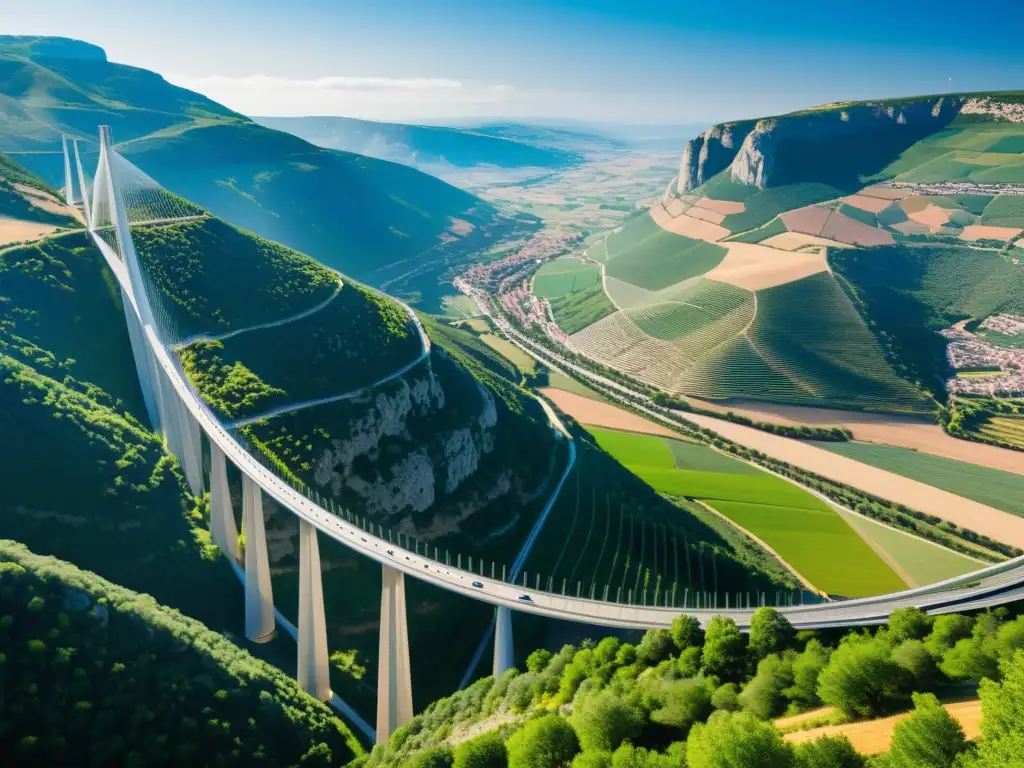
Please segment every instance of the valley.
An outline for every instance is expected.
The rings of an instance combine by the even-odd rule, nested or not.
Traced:
[[[1013,686],[1024,637],[1018,601],[1024,548],[1024,94],[999,92],[848,102],[711,126],[671,152],[636,128],[482,119],[445,126],[324,117],[252,118],[75,39],[0,35],[0,431],[6,435],[0,468],[0,675],[19,696],[0,728],[0,753],[61,765],[88,734],[125,761],[387,766],[536,768],[707,765],[691,758],[721,727],[756,735],[782,757],[762,764],[811,768],[809,736],[884,731],[884,744],[857,735],[859,752],[900,751],[906,726],[866,720],[906,711],[933,719],[948,688],[971,688],[973,723]],[[778,717],[828,706],[819,729],[782,739]],[[523,758],[521,750],[549,738],[564,745],[562,757]],[[342,79],[316,88],[378,88],[378,80]],[[498,757],[476,763],[464,756],[478,747]],[[413,81],[398,87],[473,89]]]

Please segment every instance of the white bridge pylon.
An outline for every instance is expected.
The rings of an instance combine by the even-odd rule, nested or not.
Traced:
[[[669,626],[680,612],[690,613],[706,624],[715,615],[728,615],[746,629],[757,605],[721,610],[706,595],[697,607],[679,607],[664,594],[650,603],[615,603],[581,596],[579,583],[575,595],[542,590],[538,576],[531,591],[524,572],[521,587],[484,574],[483,562],[463,568],[414,542],[404,548],[379,526],[335,507],[330,501],[286,483],[227,430],[189,383],[174,353],[168,351],[159,294],[151,295],[129,228],[133,224],[179,221],[204,215],[202,211],[165,190],[115,152],[109,127],[101,127],[99,163],[90,191],[75,153],[82,203],[89,203],[87,219],[91,236],[120,285],[133,356],[149,418],[167,448],[178,460],[192,491],[199,496],[204,490],[202,435],[210,446],[211,470],[209,481],[212,538],[239,570],[238,529],[228,481],[228,465],[238,468],[243,478],[242,493],[247,639],[258,643],[274,633],[274,612],[262,511],[264,493],[300,519],[299,624],[297,631],[298,678],[304,690],[319,698],[329,697],[329,668],[317,533],[322,533],[382,565],[383,583],[378,696],[377,733],[333,695],[333,700],[364,734],[381,742],[412,716],[408,633],[403,575],[411,575],[441,588],[498,607],[493,670],[507,670],[512,658],[511,610],[518,610],[543,616],[601,626],[640,629]],[[998,605],[1024,596],[1024,556],[939,583],[887,595],[832,603],[779,608],[797,629],[881,624],[895,608],[912,606],[936,613]],[[65,172],[70,174],[69,144],[64,140]],[[74,200],[73,184],[66,184],[65,194]]]

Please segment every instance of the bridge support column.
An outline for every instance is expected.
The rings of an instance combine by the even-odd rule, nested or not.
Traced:
[[[226,458],[219,447],[211,440],[210,445],[211,464],[210,479],[210,527],[212,540],[232,561],[237,562],[239,558],[237,529],[232,508],[226,470]]]
[[[251,641],[259,643],[271,640],[275,630],[275,620],[269,562],[266,543],[261,489],[252,479],[243,474],[243,528],[245,536],[245,617],[246,637]]]
[[[299,608],[297,644],[298,650],[297,676],[300,687],[315,698],[324,701],[330,698],[329,669],[326,628],[320,562],[316,527],[300,518],[299,527]]]
[[[67,137],[62,134],[62,142],[64,165],[64,193],[65,203],[69,206],[74,205],[74,185],[71,170],[70,156],[69,155]]]
[[[202,453],[200,429],[199,424],[183,405],[179,404],[180,416],[184,422],[183,429],[183,448],[184,452],[183,467],[185,475],[193,494],[197,496],[202,495],[204,487],[202,468]]]
[[[496,622],[494,638],[493,674],[495,680],[514,666],[513,639],[511,620],[511,609],[507,607],[497,607],[496,612]]]
[[[86,222],[87,227],[91,228],[91,211],[88,188],[86,184],[79,151],[78,141],[76,138],[73,142],[75,161],[83,211],[83,216]]]
[[[130,343],[145,407],[152,427],[158,434],[162,433],[162,428],[153,368],[139,320],[128,296],[122,287],[121,292],[122,302],[128,330]]]
[[[411,720],[413,715],[410,664],[404,578],[403,573],[384,565],[382,569],[382,592],[378,668],[378,692],[376,732],[378,744],[386,743],[395,729]]]

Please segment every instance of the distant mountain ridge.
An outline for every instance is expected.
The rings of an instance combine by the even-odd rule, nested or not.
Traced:
[[[292,135],[268,129],[202,95],[171,84],[154,72],[108,61],[101,47],[62,38],[0,36],[0,151],[15,154],[17,159],[55,187],[62,183],[63,170],[59,142],[62,133],[81,139],[87,156],[94,150],[98,124],[111,125],[119,151],[166,187],[239,226],[291,246],[366,282],[381,284],[382,271],[429,251],[452,259],[488,240],[490,226],[506,226],[493,207],[464,191],[408,167],[354,154],[318,147]]]
[[[311,116],[307,117],[254,117],[254,121],[266,127],[291,133],[319,146],[356,153],[426,169],[439,165],[466,168],[483,165],[504,168],[536,167],[548,169],[565,167],[580,161],[580,155],[550,144],[531,141],[529,137],[515,137],[481,128],[462,128],[381,122],[334,116]]]

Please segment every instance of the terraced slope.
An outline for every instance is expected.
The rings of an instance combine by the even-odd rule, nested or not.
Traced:
[[[879,346],[829,272],[819,273],[787,284],[752,292],[710,280],[699,280],[677,295],[682,300],[618,312],[571,336],[571,345],[587,355],[670,392],[711,398],[744,397],[798,403],[856,404],[864,408],[914,410],[929,408],[911,385],[898,378],[888,365]]]

